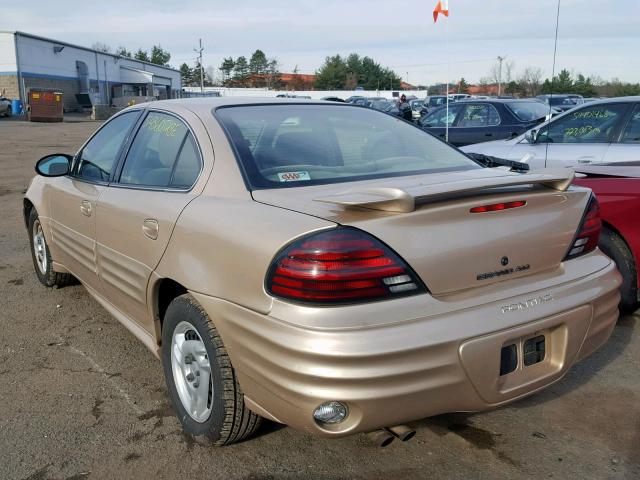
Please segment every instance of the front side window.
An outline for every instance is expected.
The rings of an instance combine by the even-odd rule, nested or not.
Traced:
[[[495,126],[500,124],[500,118],[499,114],[493,105],[489,104],[466,104],[463,112],[457,126],[460,127],[482,127]]]
[[[192,185],[199,173],[200,167],[200,159],[194,139],[185,124],[174,116],[157,112],[150,112],[143,122],[130,148],[121,173],[119,182],[123,184],[156,187],[164,187],[187,188]]]
[[[640,105],[637,105],[631,117],[624,130],[622,135],[621,142],[626,143],[640,143]]]
[[[397,118],[374,110],[345,106],[321,105],[277,105],[219,107],[214,114],[225,128],[249,183],[254,188],[280,188],[288,186],[314,185],[445,171],[467,170],[480,167],[466,156],[427,133]]]
[[[612,133],[621,116],[627,110],[624,103],[595,105],[575,110],[552,122],[541,130],[538,136],[538,143],[608,143]]]
[[[461,105],[449,105],[448,112],[446,107],[441,108],[427,115],[421,122],[423,127],[438,127],[443,128],[447,126],[451,126],[462,107]]]
[[[84,179],[96,181],[109,181],[110,176],[120,154],[124,143],[128,135],[139,116],[139,112],[134,111],[124,113],[107,122],[93,137],[85,146],[79,156],[79,159],[75,175]]]

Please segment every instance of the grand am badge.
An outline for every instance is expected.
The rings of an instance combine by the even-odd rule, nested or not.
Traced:
[[[493,278],[512,274],[528,270],[530,269],[530,264],[526,264],[494,271],[481,273],[476,276],[477,280],[485,280]],[[508,258],[504,256],[503,261],[505,258],[508,264]]]

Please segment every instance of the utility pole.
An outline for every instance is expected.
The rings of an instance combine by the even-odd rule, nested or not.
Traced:
[[[199,47],[198,49],[194,49],[195,52],[199,54],[198,59],[200,67],[200,73],[201,93],[205,92],[204,91],[204,79],[203,64],[203,60],[202,53],[204,49],[202,46],[202,41],[203,40],[199,39]]]
[[[502,95],[501,94],[501,90],[502,70],[502,64],[503,62],[506,58],[506,56],[498,56],[497,59],[499,63],[498,80],[498,96]]]

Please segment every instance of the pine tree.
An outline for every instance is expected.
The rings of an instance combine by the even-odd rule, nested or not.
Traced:
[[[147,52],[139,48],[137,52],[133,55],[136,60],[142,61],[149,62],[150,60]]]
[[[235,63],[234,70],[234,79],[240,81],[241,85],[244,82],[249,72],[249,66],[245,57],[243,56],[239,56]]]

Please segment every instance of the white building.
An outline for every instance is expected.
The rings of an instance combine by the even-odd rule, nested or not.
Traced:
[[[178,70],[74,45],[21,32],[0,32],[0,94],[4,93],[7,98],[20,99],[25,102],[29,88],[52,88],[62,90],[65,110],[77,109],[80,105],[110,105],[118,102],[123,97],[155,97],[161,99],[180,97],[181,88],[181,76]]]

